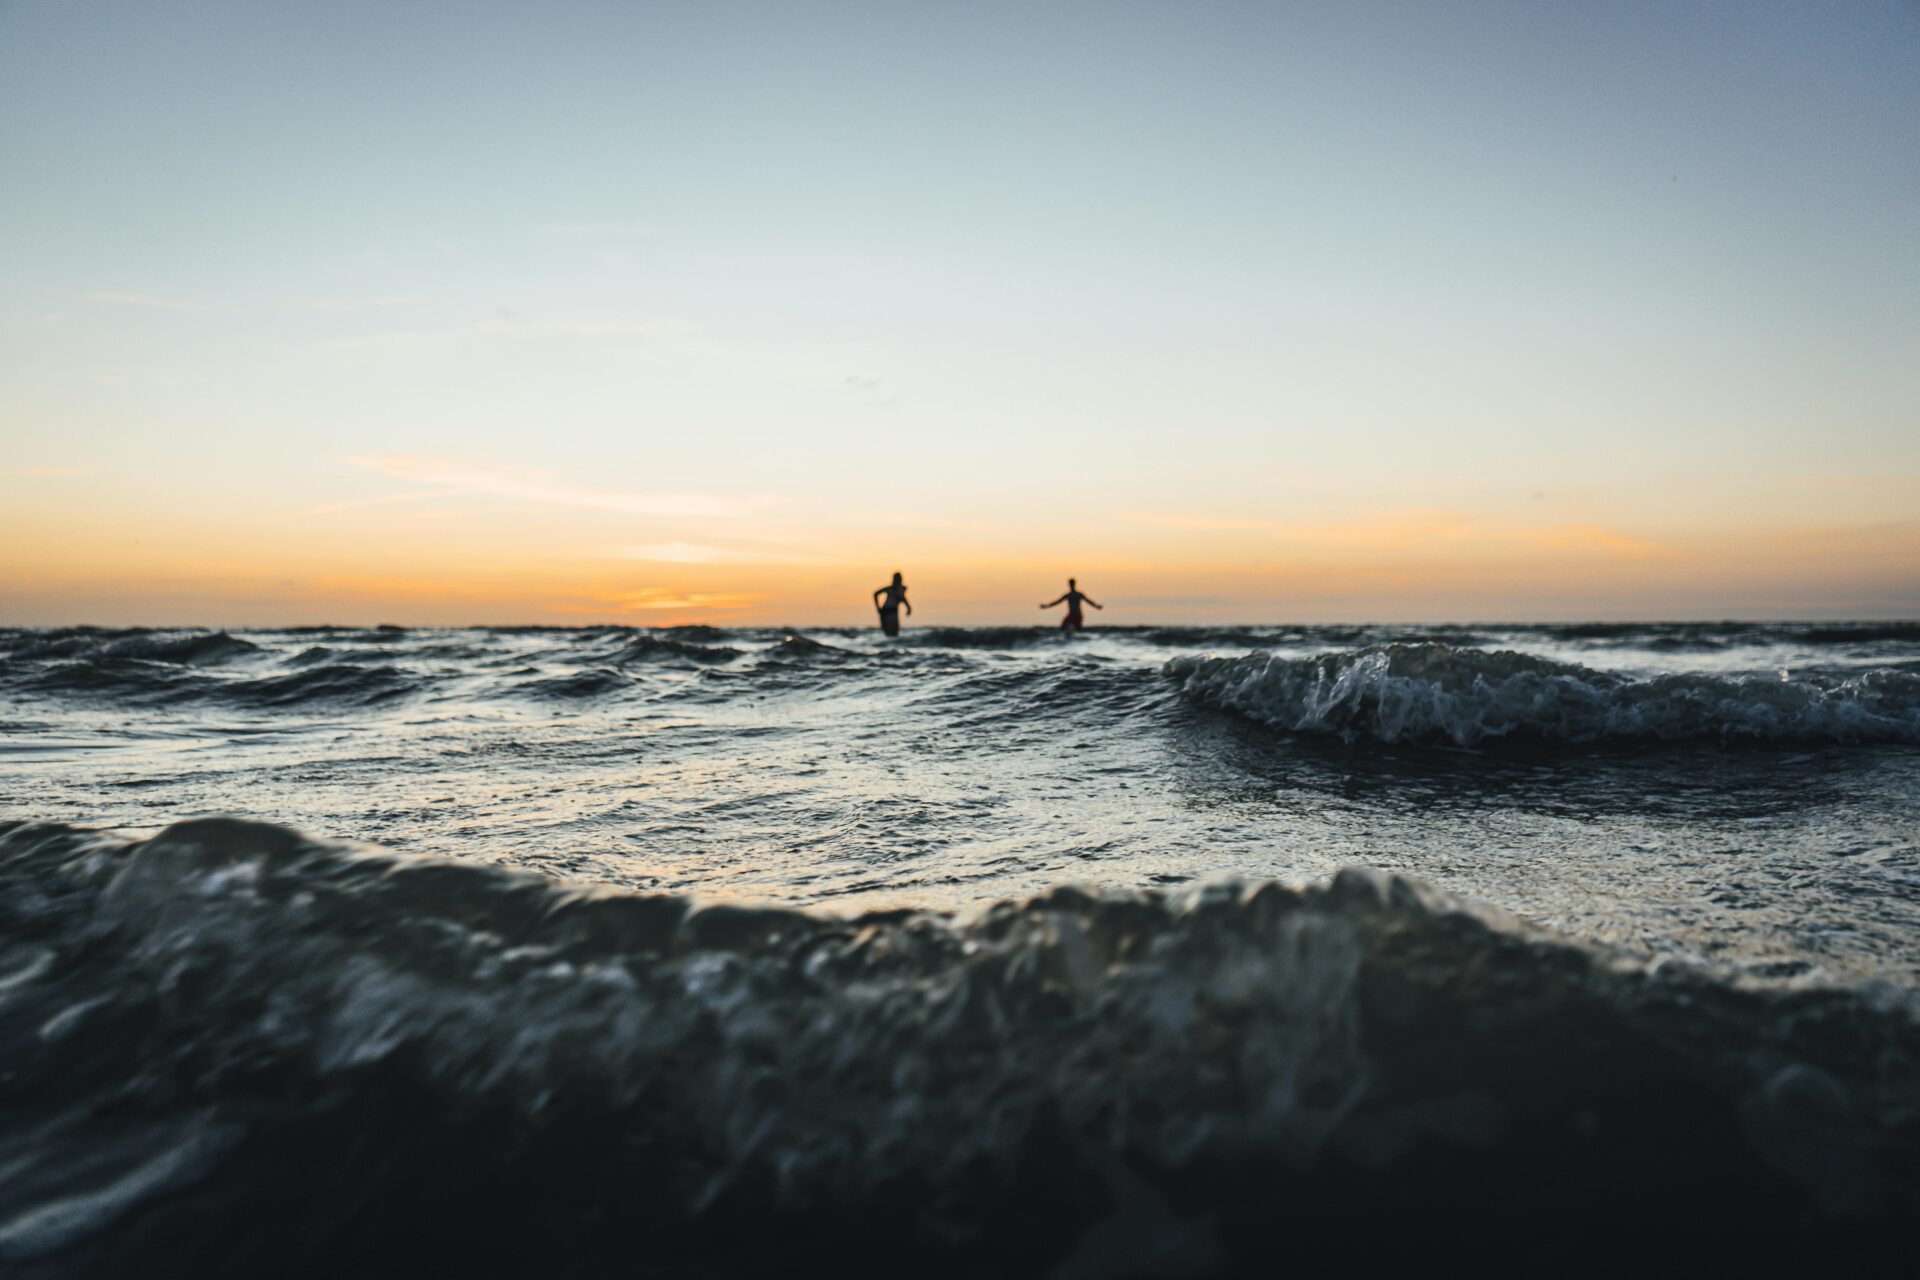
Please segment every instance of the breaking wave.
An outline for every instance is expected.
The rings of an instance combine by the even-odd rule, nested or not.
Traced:
[[[1698,1244],[1736,1257],[1902,1230],[1920,1180],[1920,1029],[1910,996],[1728,980],[1583,947],[1407,880],[1352,870],[1317,888],[1223,882],[1183,896],[1061,889],[963,921],[902,910],[847,919],[625,894],[491,868],[345,848],[264,824],[218,819],[180,824],[138,843],[50,823],[0,825],[0,1031],[10,1049],[0,1102],[0,1255],[14,1275],[410,1274],[423,1262],[488,1274],[599,1274],[632,1266],[636,1248],[663,1274],[781,1275],[795,1256],[880,1258],[930,1274],[1204,1274],[1269,1271],[1279,1230],[1294,1262],[1341,1259],[1388,1212],[1405,1257],[1465,1220],[1507,1243],[1574,1229]]]
[[[1187,697],[1285,730],[1391,742],[1441,739],[1468,746],[1512,737],[1586,743],[1617,740],[1794,742],[1804,741],[1920,743],[1920,677],[1905,671],[1871,671],[1846,679],[1803,679],[1686,674],[1634,677],[1507,651],[1490,652],[1438,644],[1387,644],[1293,659],[1258,652],[1241,657],[1175,657],[1164,668]]]

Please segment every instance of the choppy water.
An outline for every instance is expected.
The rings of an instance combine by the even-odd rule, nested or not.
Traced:
[[[789,1274],[795,1257],[880,1259],[939,1274],[1171,1275],[1270,1271],[1276,1229],[1297,1261],[1349,1262],[1384,1217],[1409,1262],[1465,1223],[1509,1249],[1532,1236],[1630,1252],[1617,1224],[1687,1237],[1715,1259],[1862,1261],[1920,1216],[1920,624],[1307,629],[922,630],[890,644],[867,632],[552,630],[0,631],[0,1258],[18,1274]]]
[[[650,890],[840,910],[903,906],[961,909],[1071,881],[1139,888],[1230,875],[1311,879],[1353,862],[1406,873],[1593,940],[1764,971],[1912,980],[1920,971],[1920,624],[1110,630],[1067,641],[1047,629],[920,630],[891,645],[869,631],[337,630],[224,633],[0,632],[0,814],[144,833],[184,817],[224,813],[285,823],[317,834]]]

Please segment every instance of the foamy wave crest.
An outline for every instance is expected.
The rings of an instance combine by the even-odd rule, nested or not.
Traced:
[[[1257,652],[1240,657],[1177,657],[1164,667],[1188,697],[1288,731],[1396,741],[1444,738],[1462,746],[1524,736],[1583,744],[1611,740],[1690,740],[1920,742],[1920,674],[1875,670],[1850,679],[1817,680],[1684,674],[1637,678],[1505,651],[1491,652],[1439,644],[1388,644],[1294,659]]]
[[[480,866],[353,850],[264,824],[208,819],[132,843],[52,824],[0,824],[0,1170],[0,1260],[30,1276],[418,1274],[423,1257],[450,1273],[591,1275],[629,1272],[637,1248],[661,1274],[782,1275],[794,1256],[877,1258],[930,1275],[1270,1274],[1277,1229],[1293,1263],[1342,1261],[1388,1203],[1406,1256],[1420,1257],[1433,1233],[1471,1220],[1507,1244],[1576,1230],[1603,1249],[1625,1219],[1674,1257],[1691,1241],[1723,1261],[1828,1240],[1900,1239],[1920,1185],[1920,1023],[1901,994],[1746,982],[1638,962],[1547,935],[1409,880],[1353,870],[1310,890],[1225,882],[1182,897],[1064,889],[963,922],[903,910],[848,919],[601,891]]]

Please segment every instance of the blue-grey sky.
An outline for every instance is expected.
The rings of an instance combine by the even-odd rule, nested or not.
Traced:
[[[0,3],[0,535],[0,607],[31,620],[338,617],[759,616],[828,621],[862,607],[858,584],[908,558],[965,620],[1026,616],[1027,577],[1095,571],[1164,618],[1916,613],[1920,597],[1920,5],[1894,4],[316,4]]]

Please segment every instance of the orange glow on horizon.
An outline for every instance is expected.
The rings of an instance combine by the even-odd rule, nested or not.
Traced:
[[[12,477],[0,510],[0,617],[23,624],[549,623],[867,625],[871,590],[897,568],[907,574],[916,625],[1042,623],[1034,606],[1074,575],[1112,606],[1100,621],[1144,623],[1831,615],[1894,617],[1920,612],[1920,519],[1892,515],[1920,486],[1898,479],[1856,486],[1858,517],[1760,524],[1714,515],[1680,493],[1638,495],[1642,506],[1603,520],[1596,505],[1482,501],[1479,506],[1379,505],[1344,509],[1297,494],[1283,514],[1098,506],[1092,494],[1055,509],[995,506],[970,519],[957,504],[868,511],[859,503],[581,484],[546,473],[395,454],[375,467],[386,490],[314,502],[261,487],[233,488],[224,503],[192,505],[132,477]],[[1756,496],[1755,510],[1792,509],[1795,489]],[[1844,493],[1820,493],[1809,515],[1829,513]],[[76,485],[93,506],[87,519],[73,518]]]
[[[80,538],[0,572],[0,599],[9,621],[20,623],[267,625],[330,622],[464,625],[488,623],[866,625],[869,595],[896,567],[905,572],[916,610],[912,625],[1043,622],[1034,605],[1075,575],[1110,604],[1102,622],[1461,620],[1620,616],[1755,616],[1785,592],[1831,591],[1838,611],[1857,616],[1896,616],[1903,605],[1887,584],[1920,581],[1920,532],[1915,529],[1740,531],[1645,538],[1578,523],[1516,528],[1429,516],[1344,525],[1287,527],[1253,541],[1223,545],[1214,529],[1172,535],[1115,526],[1112,555],[1076,555],[1071,548],[1037,546],[1022,555],[957,557],[928,540],[902,538],[896,555],[868,552],[863,562],[785,564],[644,562],[603,554],[468,546],[464,553],[428,541],[382,550],[348,538],[331,550],[269,538],[219,559],[205,546],[119,548],[120,555]]]

